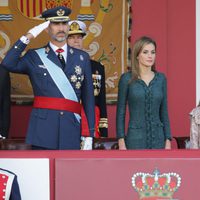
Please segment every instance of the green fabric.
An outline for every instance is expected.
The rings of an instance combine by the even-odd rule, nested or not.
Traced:
[[[143,80],[139,80],[131,81],[131,73],[127,72],[122,75],[119,82],[118,89],[117,116],[116,120],[117,136],[119,138],[125,138],[127,149],[159,149],[164,148],[166,138],[167,139],[171,139],[170,127],[169,122],[167,106],[167,85],[165,76],[161,73],[156,72],[154,77],[148,87]],[[128,102],[129,115],[129,119],[127,135],[125,133],[125,125],[126,105]]]

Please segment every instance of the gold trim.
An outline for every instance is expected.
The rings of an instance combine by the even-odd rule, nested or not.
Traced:
[[[56,17],[52,17],[46,18],[46,20],[56,22],[68,21],[71,19],[67,16],[63,16],[59,17],[58,16]]]

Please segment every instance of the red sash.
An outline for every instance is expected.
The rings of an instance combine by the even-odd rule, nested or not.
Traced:
[[[88,124],[87,118],[83,108],[81,110],[81,135],[86,137],[89,136],[90,136],[90,134]],[[95,130],[94,137],[96,138],[100,138],[99,126],[100,116],[100,111],[98,106],[95,106]]]
[[[81,110],[81,104],[77,102],[67,99],[63,98],[47,97],[40,96],[36,96],[35,98],[34,96],[34,102],[33,107],[36,108],[50,109],[57,110],[63,110],[79,114],[80,116]]]

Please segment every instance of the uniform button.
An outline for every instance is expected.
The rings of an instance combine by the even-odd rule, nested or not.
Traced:
[[[64,113],[65,112],[60,112],[60,115],[63,115]]]
[[[45,76],[48,74],[44,73],[44,77]]]

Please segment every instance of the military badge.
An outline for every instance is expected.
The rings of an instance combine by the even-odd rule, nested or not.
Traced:
[[[73,49],[70,48],[69,52],[72,54],[74,53]]]
[[[100,92],[101,86],[101,75],[97,74],[92,74],[93,81],[94,91],[94,96],[98,96]]]
[[[45,49],[45,53],[47,53],[48,54],[50,50],[51,49],[47,46]]]
[[[75,85],[76,88],[79,89],[80,89],[81,85],[81,82],[77,81]]]
[[[74,85],[76,89],[80,89],[82,84],[81,83],[84,79],[84,75],[82,73],[82,68],[80,66],[76,65],[74,69],[75,70],[73,75],[71,75],[70,80]]]
[[[38,65],[39,69],[40,68],[46,69],[46,66],[44,65]]]
[[[81,54],[80,56],[80,60],[83,61],[84,59],[84,58]]]
[[[56,14],[59,16],[63,16],[65,13],[66,12],[62,9],[59,9]]]
[[[72,75],[70,79],[72,81],[70,82],[74,82],[73,83],[77,81],[77,76],[76,75]]]
[[[82,74],[82,70],[80,66],[76,65],[75,69],[75,73],[78,75]]]

